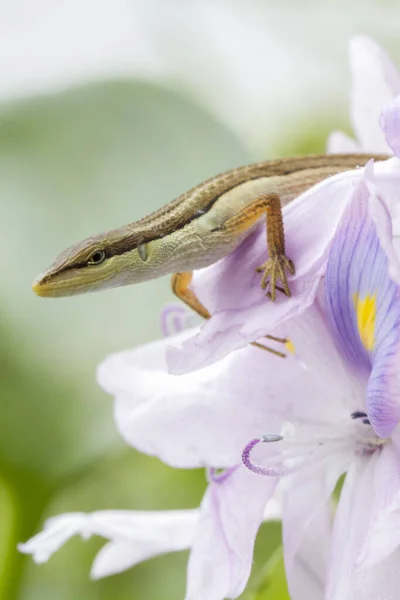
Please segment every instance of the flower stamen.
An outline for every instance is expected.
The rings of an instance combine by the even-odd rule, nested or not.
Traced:
[[[278,434],[265,434],[267,435],[263,435],[259,438],[260,442],[266,443],[282,441],[283,440],[283,436]]]
[[[363,417],[367,417],[367,414],[365,412],[359,411],[353,411],[355,412],[351,413],[351,418],[354,419],[358,419]]]
[[[362,419],[362,423],[366,425],[371,425],[370,421],[368,418],[367,413],[360,411],[356,411],[352,413],[351,412],[351,417],[353,420],[358,419]]]
[[[242,461],[245,467],[249,470],[259,475],[268,476],[273,476],[278,474],[273,471],[254,464],[251,459],[251,453],[254,447],[260,443],[264,441],[265,436],[258,438],[254,439],[249,442],[244,449],[242,455]]]

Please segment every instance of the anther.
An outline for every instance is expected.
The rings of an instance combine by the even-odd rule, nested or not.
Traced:
[[[283,436],[282,436],[278,434],[266,434],[268,435],[263,435],[260,437],[260,441],[263,443],[278,442],[283,440]]]
[[[351,414],[351,418],[353,419],[366,418],[367,416],[368,415],[364,412],[360,411],[356,411],[352,413]]]

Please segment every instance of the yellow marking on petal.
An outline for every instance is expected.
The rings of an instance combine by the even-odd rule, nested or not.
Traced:
[[[357,324],[360,338],[366,350],[371,351],[374,349],[375,343],[375,332],[376,310],[376,306],[377,294],[371,295],[367,295],[361,299],[357,293],[353,293],[353,301],[357,319]]]
[[[289,339],[287,339],[286,343],[285,341],[285,346],[286,348],[289,353],[294,355],[296,351],[293,342]]]

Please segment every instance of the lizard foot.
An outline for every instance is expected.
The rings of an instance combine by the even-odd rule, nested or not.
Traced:
[[[268,285],[270,289],[267,293],[267,295],[272,301],[276,301],[276,290],[278,290],[290,297],[291,293],[287,280],[286,271],[293,275],[295,272],[294,262],[283,254],[281,255],[277,255],[268,259],[263,265],[255,269],[256,272],[263,273],[261,284],[262,289],[266,289]],[[280,280],[282,287],[277,285],[277,280]]]

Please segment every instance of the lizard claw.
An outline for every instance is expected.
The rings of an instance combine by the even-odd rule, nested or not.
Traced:
[[[278,290],[290,297],[291,293],[287,280],[286,271],[293,275],[295,272],[294,262],[283,254],[281,255],[277,255],[268,259],[263,265],[262,265],[254,270],[263,274],[260,285],[261,285],[262,289],[266,289],[269,283],[270,290],[266,294],[272,301],[276,301],[276,290]],[[280,280],[282,287],[277,285],[277,280]]]

